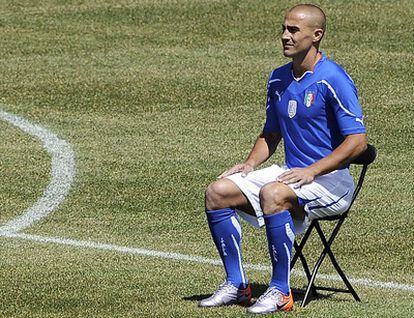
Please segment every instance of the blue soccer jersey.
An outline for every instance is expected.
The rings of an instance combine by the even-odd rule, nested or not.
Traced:
[[[329,59],[324,54],[315,66],[313,72],[306,72],[301,78],[297,79],[293,76],[292,62],[274,70],[269,77],[268,84],[266,119],[263,132],[281,132],[284,142],[286,163],[289,168],[300,167],[306,167],[328,155],[343,142],[345,136],[353,134],[366,133],[362,118],[362,111],[358,99],[357,90],[352,80],[342,67]]]

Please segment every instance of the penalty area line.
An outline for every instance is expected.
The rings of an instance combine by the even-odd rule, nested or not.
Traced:
[[[52,212],[64,201],[70,190],[75,174],[75,163],[73,150],[70,144],[49,130],[37,125],[31,123],[25,119],[10,113],[0,110],[0,120],[3,120],[17,127],[27,134],[32,136],[40,140],[44,148],[51,157],[51,171],[49,184],[44,191],[42,196],[38,199],[36,203],[29,208],[21,215],[0,226],[0,233],[15,233],[30,227],[36,222],[45,217]]]
[[[213,265],[214,266],[222,266],[221,260],[215,259],[211,259],[199,256],[195,256],[178,253],[171,253],[139,248],[129,247],[102,243],[91,241],[76,240],[67,238],[42,236],[20,233],[0,233],[0,236],[48,244],[54,244],[70,246],[87,249],[103,250],[122,253],[149,257],[153,257],[167,259]],[[349,281],[354,284],[372,288],[377,288],[403,291],[414,292],[414,285],[403,284],[394,282],[385,282],[364,278],[350,278]],[[260,271],[264,271],[271,272],[271,266],[256,264],[245,264],[245,268]],[[331,275],[319,274],[317,279],[342,282],[341,278],[337,275]],[[305,273],[297,270],[293,270],[292,275],[300,277],[306,277]]]
[[[191,262],[207,264],[217,266],[222,266],[221,260],[207,258],[199,256],[194,256],[177,253],[170,253],[152,250],[106,244],[97,242],[76,240],[64,238],[33,235],[17,233],[31,226],[36,222],[45,217],[54,210],[64,201],[70,190],[75,174],[75,167],[74,154],[71,145],[50,131],[38,125],[33,124],[23,118],[17,116],[4,111],[0,110],[0,120],[6,121],[22,130],[24,132],[40,140],[51,158],[51,179],[43,194],[34,205],[29,208],[21,215],[3,225],[0,225],[0,236],[19,239],[47,244],[55,244],[99,250],[104,250],[129,254]],[[414,286],[392,282],[385,282],[377,281],[365,278],[352,278],[348,280],[354,284],[374,288],[378,288],[414,292]],[[250,264],[245,264],[245,268],[260,271],[271,271],[271,266]],[[317,278],[332,281],[341,281],[341,277],[334,275],[327,275],[319,274]],[[304,273],[293,269],[292,274],[301,277],[306,277]]]

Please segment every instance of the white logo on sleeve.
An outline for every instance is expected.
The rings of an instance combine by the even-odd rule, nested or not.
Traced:
[[[363,123],[363,119],[361,118],[355,118],[356,121],[361,123],[362,125]]]
[[[276,90],[275,93],[275,94],[278,98],[279,103],[281,100],[281,93],[278,93],[280,92]]]

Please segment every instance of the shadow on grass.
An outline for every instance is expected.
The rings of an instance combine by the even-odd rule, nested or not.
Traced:
[[[268,285],[262,284],[251,283],[252,293],[252,297],[254,301],[256,299],[266,291],[268,287]],[[301,303],[303,299],[305,294],[305,289],[292,289],[293,296],[295,304],[297,302]],[[198,295],[186,296],[182,298],[183,300],[188,301],[198,301],[211,296],[213,294],[200,294]],[[310,300],[321,299],[327,299],[332,297],[335,293],[333,291],[332,293],[326,294],[322,294],[318,293],[316,296],[312,294]]]

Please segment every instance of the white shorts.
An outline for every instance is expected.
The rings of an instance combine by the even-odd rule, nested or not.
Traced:
[[[341,169],[318,177],[312,182],[295,189],[292,184],[290,186],[297,196],[299,203],[304,209],[307,214],[304,221],[294,220],[295,232],[300,233],[306,229],[309,220],[322,217],[341,214],[346,211],[350,204],[354,189],[354,181],[348,169]],[[259,194],[261,187],[268,183],[276,181],[277,177],[284,172],[290,170],[285,166],[281,167],[277,165],[272,165],[270,167],[250,172],[247,176],[243,177],[238,173],[226,177],[235,183],[245,195],[254,209],[256,217],[236,209],[239,215],[255,227],[262,227],[264,224],[263,212],[260,205]]]

